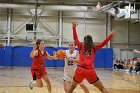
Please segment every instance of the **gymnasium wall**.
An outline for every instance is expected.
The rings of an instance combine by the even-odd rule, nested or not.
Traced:
[[[140,37],[139,39],[140,35],[140,33],[139,26],[140,28],[140,23],[135,23],[135,24],[128,21],[122,21],[124,22],[120,21],[113,21],[112,25],[114,25],[117,30],[117,32],[113,38],[112,37],[111,46],[113,48],[126,48],[127,44],[129,47],[130,48],[139,49],[140,47]]]
[[[67,46],[67,42],[68,42],[73,40],[72,35],[72,22],[75,21],[78,23],[77,30],[77,31],[80,41],[83,41],[83,37],[88,34],[92,35],[94,42],[101,42],[106,36],[106,29],[105,14],[101,14],[99,15],[95,13],[92,14],[87,12],[86,13],[82,12],[66,11],[64,11],[62,17],[63,15],[62,22],[62,37],[64,38],[62,46],[65,47]],[[58,46],[58,42],[54,37],[59,35],[59,15],[58,11],[52,11],[44,10],[43,14],[39,18],[39,22],[37,26],[37,31],[39,31],[43,32],[43,36],[46,38],[44,38],[50,46]],[[26,28],[26,24],[32,24],[33,22],[32,17],[28,11],[26,10],[17,9],[15,10],[14,11],[15,15],[13,16],[12,15],[11,31],[12,35],[20,35],[16,37],[18,39],[14,39],[12,45],[26,45],[30,42],[25,41],[27,33]],[[2,18],[0,18],[0,27],[7,28],[7,16],[2,15]],[[0,43],[5,43],[4,40],[0,40]],[[17,14],[22,14],[20,15],[16,15]],[[3,32],[7,33],[6,32],[7,30]],[[0,31],[4,31],[2,30],[0,29]],[[1,9],[0,12],[2,11]],[[85,19],[84,17],[85,15]],[[65,43],[66,41],[66,45]]]
[[[2,48],[0,48],[0,66],[31,66],[32,59],[29,57],[31,56],[29,56],[32,49],[32,47],[22,46],[18,46],[14,47],[10,46],[6,46]],[[95,61],[95,68],[112,68],[113,60],[113,52],[112,48],[103,48],[96,52]],[[63,67],[64,65],[64,60],[49,60],[47,59],[45,63],[45,66],[48,67]],[[64,47],[60,47],[56,48],[52,47],[48,47],[44,49],[51,55],[53,55],[53,51],[61,50],[61,49],[65,50],[68,48]]]
[[[93,38],[94,42],[100,42],[105,39],[106,35],[105,26],[105,21],[91,21],[90,23],[90,20],[87,20],[87,22],[85,25],[84,22],[79,22],[77,28],[76,28],[79,39],[82,43],[83,40],[85,35],[91,35]],[[64,23],[63,26],[64,24],[63,29],[63,36],[65,39],[66,37],[68,41],[69,41],[73,40],[72,27],[72,26],[71,22],[67,21],[69,20],[65,18],[64,21]]]

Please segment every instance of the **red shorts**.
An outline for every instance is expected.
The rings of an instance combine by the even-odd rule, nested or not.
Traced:
[[[46,69],[44,68],[39,69],[37,68],[31,68],[31,73],[34,80],[34,78],[41,79],[42,76],[47,74]]]
[[[85,79],[91,84],[99,80],[98,75],[97,77],[96,73],[94,69],[89,69],[83,68],[78,66],[75,72],[74,79],[73,77],[74,81],[75,81],[79,83],[83,81]]]

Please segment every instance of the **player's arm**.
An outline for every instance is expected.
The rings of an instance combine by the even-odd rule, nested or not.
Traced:
[[[37,49],[37,45],[35,44],[34,43],[33,49],[30,53],[30,57],[32,58],[38,55],[38,52],[35,50]],[[36,51],[36,52],[35,52],[35,51]]]
[[[50,56],[48,52],[46,50],[47,58],[50,60],[56,59],[56,58],[55,54],[54,56]]]
[[[38,51],[36,50],[32,50],[30,54],[30,57],[33,58],[36,56],[38,56]]]
[[[102,43],[96,45],[95,50],[97,50],[101,48],[106,45],[111,38],[112,38],[116,31],[114,28],[112,31]]]
[[[140,51],[139,51],[135,49],[135,50],[132,51],[135,53],[136,53],[140,54]]]
[[[30,57],[33,58],[35,56],[33,55],[35,50],[32,50],[30,53]]]
[[[80,49],[81,43],[78,38],[76,30],[76,26],[77,26],[75,22],[72,23],[73,34],[73,38],[78,48]]]
[[[79,62],[79,52],[77,52],[76,55],[76,59],[72,58],[68,58],[66,57],[67,60],[77,63]]]

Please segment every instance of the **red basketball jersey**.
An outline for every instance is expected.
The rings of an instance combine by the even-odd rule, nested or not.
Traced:
[[[46,59],[47,55],[46,51],[44,51],[43,55],[39,49],[38,51],[38,56],[35,56],[33,59],[32,66],[30,67],[35,68],[36,68],[40,69],[45,67],[44,64],[44,63]]]
[[[93,65],[94,62],[95,52],[99,49],[103,47],[111,38],[113,36],[111,33],[102,43],[95,45],[95,48],[90,49],[86,49],[83,44],[79,41],[76,31],[76,29],[74,26],[73,31],[73,37],[76,44],[79,50],[79,55],[80,53],[79,58],[79,60],[78,65],[86,68],[94,68],[94,63]]]

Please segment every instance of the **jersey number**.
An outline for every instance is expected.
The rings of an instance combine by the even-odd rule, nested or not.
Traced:
[[[83,54],[83,55],[87,55],[86,54],[90,56],[91,54],[91,50],[88,50],[84,49]]]
[[[68,61],[68,66],[72,66],[73,64],[73,62],[72,61]]]

